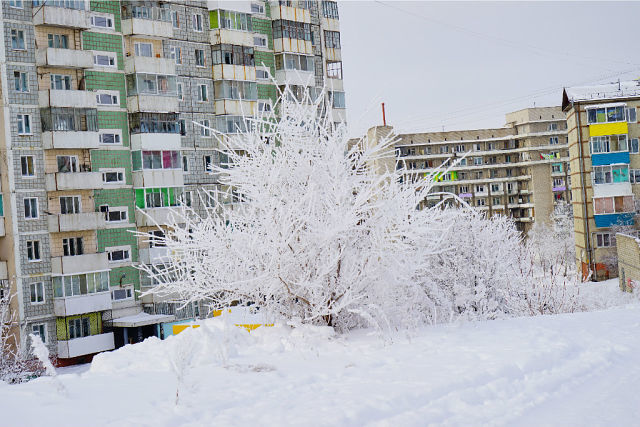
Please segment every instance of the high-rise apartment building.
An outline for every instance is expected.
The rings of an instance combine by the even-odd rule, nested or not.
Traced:
[[[180,309],[170,298],[139,297],[139,293],[155,285],[135,265],[160,263],[167,250],[136,235],[135,231],[161,233],[170,209],[186,203],[202,214],[213,202],[198,190],[217,188],[217,177],[209,171],[209,164],[224,162],[224,155],[208,127],[228,135],[244,129],[246,118],[274,108],[279,89],[288,83],[296,94],[306,88],[317,94],[325,85],[336,123],[345,119],[340,38],[337,3],[333,1],[247,1],[9,0],[1,2],[0,78],[2,94],[2,145],[0,221],[0,274],[3,286],[17,294],[12,306],[19,315],[19,342],[24,346],[29,333],[39,334],[63,364],[149,336],[167,334],[172,323],[208,314],[197,304]]]
[[[638,126],[637,109],[640,105],[640,81],[630,81],[595,86],[566,88],[563,94],[563,110],[567,116],[571,168],[577,266],[585,278],[592,274],[592,279],[599,280],[617,276],[615,231],[622,231],[626,234],[637,234],[636,216],[638,212],[638,200],[640,196],[640,165],[639,146],[640,130]]]
[[[520,110],[506,115],[506,126],[502,128],[403,134],[399,134],[395,143],[397,158],[397,167],[406,167],[407,179],[422,179],[435,173],[438,184],[434,186],[433,195],[425,201],[425,205],[433,205],[446,198],[448,194],[455,194],[469,204],[492,215],[508,215],[514,218],[520,230],[527,232],[535,220],[547,220],[553,211],[555,201],[570,201],[566,119],[560,107],[544,107]],[[389,134],[393,128],[384,126],[370,129],[367,135],[374,140]],[[455,166],[449,167],[456,160],[461,161]],[[394,167],[394,165],[379,165],[379,167]]]

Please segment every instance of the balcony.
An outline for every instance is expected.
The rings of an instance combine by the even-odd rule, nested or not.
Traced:
[[[149,112],[172,113],[178,111],[179,103],[177,96],[173,95],[166,96],[158,95],[136,95],[127,97],[127,107],[130,113],[145,112]]]
[[[621,152],[600,153],[591,155],[592,163],[593,166],[609,165],[616,164],[630,164],[630,156],[628,151],[619,151]]]
[[[341,53],[341,49],[339,48],[331,48],[325,47],[324,51],[325,53],[325,57],[327,61],[342,61]]]
[[[174,59],[151,57],[131,56],[124,59],[125,74],[140,73],[164,74],[171,75],[176,75],[176,64]]]
[[[42,133],[43,145],[43,149],[95,149],[99,148],[99,132],[81,131],[47,131]]]
[[[173,221],[170,221],[171,216],[175,216],[174,212],[179,215],[181,211],[180,207],[176,206],[177,207],[169,207],[147,208],[142,211],[136,210],[135,215],[136,223],[138,227],[152,227],[158,225],[171,225]]]
[[[52,68],[71,68],[78,69],[93,68],[93,55],[91,51],[70,49],[50,48],[41,48],[36,51],[36,66],[46,66]]]
[[[633,196],[632,186],[630,182],[616,182],[618,183],[600,184],[593,184],[594,197],[598,198],[601,197],[628,196]]]
[[[255,81],[256,79],[255,66],[250,66],[227,64],[217,64],[213,66],[213,80],[228,80],[251,81]]]
[[[166,293],[152,293],[145,295],[141,296],[141,303],[144,304],[173,303],[178,303],[182,300],[181,296],[177,293]],[[142,293],[147,292],[153,289],[153,286],[143,286],[141,289]]]
[[[271,2],[271,17],[273,20],[280,19],[300,22],[309,23],[311,22],[310,14],[309,10],[306,9],[280,5],[276,2]]]
[[[132,151],[149,150],[168,150],[179,151],[181,148],[181,135],[177,133],[139,133],[131,135],[131,141]]]
[[[163,263],[164,261],[169,259],[169,251],[167,247],[152,247],[148,248],[143,248],[139,249],[139,258],[141,263],[148,264],[156,264]]]
[[[35,26],[44,25],[80,29],[86,29],[90,28],[90,23],[89,16],[86,10],[79,10],[45,5],[42,7],[33,7],[36,12],[33,18],[33,22]]]
[[[115,348],[113,332],[106,333],[63,341],[58,341],[58,358],[70,358],[112,350]]]
[[[51,259],[51,266],[52,274],[57,275],[77,274],[82,273],[102,271],[110,270],[106,251],[101,253],[83,254],[85,255],[53,257]]]
[[[283,52],[299,53],[300,54],[313,55],[313,48],[311,42],[306,40],[286,38],[278,38],[274,40],[274,52],[278,53]],[[334,54],[334,57],[330,58],[327,57],[327,59],[332,60],[341,60],[340,58],[336,58]],[[337,49],[326,49],[326,51],[333,50],[339,50]]]
[[[110,310],[112,309],[111,293],[109,291],[97,293],[60,298],[54,298],[54,314],[59,317],[73,316],[80,314]]]
[[[90,108],[97,108],[97,104],[96,97],[94,92],[79,90],[56,90],[51,89],[47,90],[39,90],[39,104],[40,108],[53,107]]]
[[[210,44],[214,45],[223,44],[229,44],[247,46],[253,47],[254,45],[253,36],[252,32],[243,31],[227,29],[219,28],[221,29],[210,29]]]
[[[283,85],[287,84],[291,85],[310,86],[315,86],[315,73],[312,71],[290,70],[276,70],[275,75],[275,80],[278,85]]]
[[[52,233],[104,229],[106,225],[104,214],[100,212],[86,212],[88,213],[48,215],[48,231]]]
[[[215,114],[220,115],[249,116],[254,116],[256,113],[256,109],[257,101],[244,101],[228,99],[224,99],[222,100],[215,100],[214,103]]]
[[[148,170],[136,171],[133,172],[133,184],[134,188],[155,187],[180,187],[184,185],[183,173],[182,169],[146,169]]]
[[[129,19],[123,19],[121,22],[122,33],[125,35],[141,35],[153,38],[173,38],[173,26],[171,22],[137,18],[131,18]]]
[[[623,225],[625,226],[634,225],[635,212],[629,212],[625,213],[599,214],[595,214],[594,217],[596,227],[601,228],[610,227],[616,225]]]
[[[99,189],[103,187],[102,174],[99,172],[78,172],[74,173],[49,173],[45,174],[45,187],[46,191],[82,190]]]

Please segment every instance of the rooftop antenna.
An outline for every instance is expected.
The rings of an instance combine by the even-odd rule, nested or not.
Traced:
[[[618,79],[618,90],[620,91],[621,90],[620,79],[619,77]]]
[[[382,113],[383,125],[384,126],[386,127],[386,123],[385,108],[385,104],[383,101],[381,104],[382,109]]]

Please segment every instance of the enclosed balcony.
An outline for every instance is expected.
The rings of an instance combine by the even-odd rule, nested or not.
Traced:
[[[39,105],[41,108],[52,107],[86,108],[96,108],[97,104],[96,97],[94,92],[79,90],[60,90],[48,89],[48,90],[39,90]]]
[[[102,174],[99,172],[69,172],[65,173],[49,173],[45,174],[45,187],[46,191],[82,190],[99,189],[103,187]]]
[[[75,231],[94,230],[106,228],[106,221],[103,213],[99,212],[85,212],[87,213],[48,215],[48,232],[53,233]]]
[[[45,4],[44,6],[34,6],[33,24],[36,26],[44,25],[49,26],[55,26],[78,29],[87,29],[91,27],[90,22],[89,15],[85,9],[75,9],[53,6]],[[88,4],[88,2],[79,2],[80,5]]]
[[[176,206],[174,207],[167,207],[147,208],[142,211],[136,210],[135,215],[137,227],[152,227],[158,225],[172,225],[171,217],[180,218],[175,215],[180,213],[180,207]]]
[[[171,21],[166,21],[138,18],[131,18],[127,19],[123,19],[121,26],[123,35],[137,35],[146,36],[150,38],[173,38],[173,27]]]
[[[176,75],[176,65],[175,60],[166,58],[135,56],[125,57],[124,65],[125,63],[125,73],[129,74],[138,73],[146,73],[157,74],[172,75]]]
[[[270,3],[271,19],[276,20],[280,19],[284,20],[302,22],[307,23],[311,23],[311,16],[309,10],[303,8],[288,6],[284,5],[277,1],[272,1]]]
[[[53,48],[48,47],[39,49],[36,52],[36,66],[45,66],[51,68],[65,68],[84,69],[93,67],[93,56],[92,51],[71,49]]]
[[[178,133],[139,133],[131,135],[131,143],[132,151],[147,150],[181,150],[181,135]]]
[[[103,311],[112,309],[111,293],[107,290],[106,292],[90,293],[82,295],[58,298],[54,298],[54,314],[59,317],[73,316],[75,315],[93,312]]]
[[[128,97],[127,98],[127,107],[130,113],[148,112],[171,113],[178,111],[179,101],[177,95],[177,83],[175,75],[167,75],[143,73],[137,73],[126,75]]]
[[[158,264],[163,262],[169,259],[169,252],[167,247],[150,247],[148,248],[143,248],[139,249],[139,259],[141,263],[148,264]]]
[[[70,358],[112,350],[115,348],[113,332],[112,332],[89,336],[68,340],[58,340],[58,358]]]
[[[134,188],[153,187],[180,187],[184,185],[183,173],[182,169],[144,169],[146,170],[134,171],[133,174],[133,184]]]
[[[81,255],[71,256],[51,257],[51,266],[52,274],[61,275],[75,274],[82,273],[109,270],[109,264],[106,251],[101,253],[85,254]]]

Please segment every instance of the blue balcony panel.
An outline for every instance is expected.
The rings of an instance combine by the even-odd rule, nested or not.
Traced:
[[[631,212],[629,213],[606,214],[598,215],[594,215],[595,225],[599,228],[603,228],[610,227],[614,225],[633,225],[635,213]]]
[[[592,154],[592,166],[598,166],[616,164],[630,164],[630,156],[628,150],[623,152],[604,153]]]

